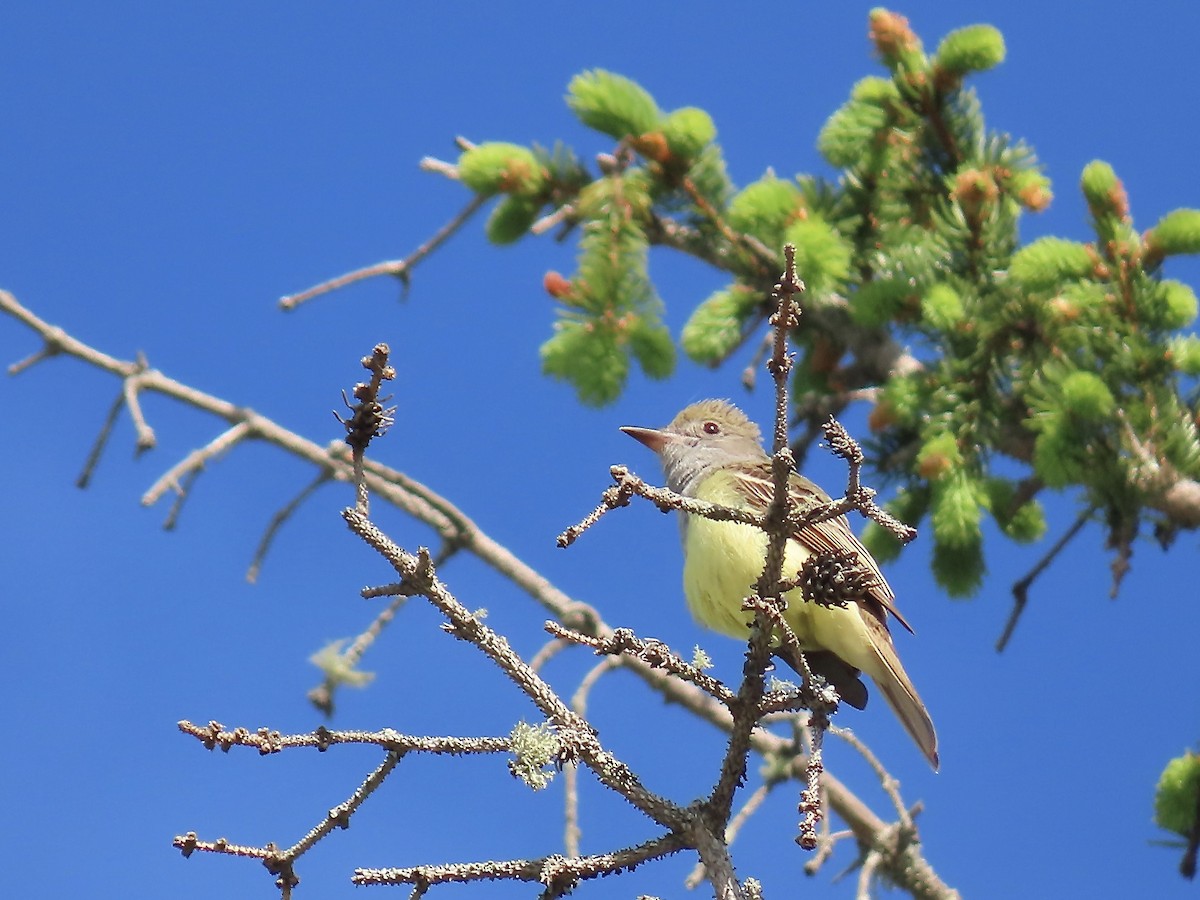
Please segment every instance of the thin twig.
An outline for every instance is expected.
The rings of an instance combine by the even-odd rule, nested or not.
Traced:
[[[309,659],[327,674],[321,683],[308,691],[306,699],[327,718],[332,718],[335,708],[335,694],[337,689],[346,682],[358,687],[370,680],[373,676],[357,671],[362,657],[383,630],[395,617],[409,597],[404,595],[394,596],[388,605],[378,613],[367,628],[359,634],[347,649],[341,651],[342,641],[335,642]],[[323,659],[327,652],[331,658],[328,663]],[[353,681],[347,677],[349,673],[354,673]]]
[[[335,695],[338,688],[347,683],[355,685],[358,681],[348,681],[343,673],[357,672],[362,659],[384,630],[394,619],[400,609],[414,592],[411,585],[402,583],[378,588],[366,588],[361,593],[365,600],[383,596],[393,596],[392,601],[376,615],[368,627],[354,638],[349,647],[341,651],[339,646],[329,648],[336,653],[336,671],[327,673],[323,681],[307,693],[308,700],[328,718],[333,716]],[[441,566],[454,556],[463,547],[459,542],[444,542],[433,562],[433,566]],[[320,653],[309,659],[319,666]],[[366,678],[365,673],[358,673],[358,679]]]
[[[571,204],[563,204],[555,209],[550,213],[537,219],[529,229],[530,233],[536,236],[543,234],[561,223],[568,222],[575,213],[575,207]]]
[[[883,861],[883,856],[878,850],[871,850],[866,855],[860,869],[855,900],[872,900],[870,888],[877,870]]]
[[[1095,511],[1095,506],[1090,506],[1079,515],[1071,526],[1029,572],[1029,573],[1013,585],[1014,605],[1001,635],[996,644],[996,652],[1003,652],[1014,632],[1027,604],[1029,587],[1052,562],[1055,558],[1080,531]]]
[[[698,188],[690,177],[685,176],[681,182],[683,190],[697,207],[710,221],[733,248],[742,247],[748,250],[753,262],[764,277],[768,277],[778,270],[778,255],[756,237],[747,233],[734,231],[727,222],[724,215],[714,207]]]
[[[87,488],[110,438],[121,410],[125,404],[125,397],[123,389],[114,400],[104,421],[82,469],[76,480],[77,488]]]
[[[179,489],[163,522],[163,530],[168,531],[173,531],[177,525],[187,500],[192,494],[193,486],[202,473],[204,469],[194,469],[185,473],[180,480]]]
[[[256,583],[256,582],[266,555],[283,525],[292,517],[303,503],[321,486],[329,482],[333,475],[327,470],[322,470],[312,481],[298,492],[296,496],[274,514],[265,529],[254,554],[246,575],[247,582]]]
[[[298,293],[282,297],[279,301],[280,308],[290,311],[307,301],[357,282],[383,275],[392,275],[406,283],[413,268],[442,244],[466,223],[482,206],[489,198],[478,193],[451,219],[407,257],[403,259],[386,261],[354,270],[310,287]]]
[[[619,660],[609,657],[601,661],[594,666],[584,675],[572,696],[569,704],[582,720],[587,718],[587,711],[588,701],[591,691],[604,675],[621,667]]]
[[[373,745],[399,754],[420,753],[436,755],[492,754],[509,752],[512,747],[510,737],[435,737],[404,734],[389,728],[373,732],[357,730],[331,730],[322,725],[311,732],[284,734],[263,727],[253,731],[243,727],[228,729],[219,722],[211,721],[204,726],[182,719],[177,725],[181,732],[197,739],[209,750],[218,749],[225,751],[237,746],[255,749],[263,756],[291,749],[308,748],[324,751],[336,745]]]
[[[822,833],[818,839],[818,845],[816,850],[809,859],[805,862],[804,869],[805,874],[811,877],[817,874],[824,865],[831,857],[837,843],[847,838],[853,838],[853,832],[846,830],[831,832],[828,823],[828,817],[826,817],[822,827]]]
[[[364,471],[365,451],[373,440],[384,435],[394,423],[396,407],[386,408],[382,405],[390,398],[380,398],[380,390],[384,381],[393,380],[397,373],[389,363],[390,349],[388,344],[382,342],[375,345],[371,354],[361,359],[361,365],[371,372],[371,379],[365,383],[356,383],[352,391],[356,403],[350,404],[343,391],[343,401],[351,411],[349,418],[343,418],[335,412],[335,416],[346,430],[345,443],[351,448],[357,511],[363,515],[369,515],[369,494]]]
[[[352,816],[383,782],[394,768],[399,764],[404,754],[396,751],[389,751],[384,760],[375,770],[370,773],[348,799],[329,810],[325,818],[284,853],[290,860],[294,860],[305,853],[323,837],[335,828],[348,828]]]
[[[764,360],[774,345],[774,336],[773,332],[766,332],[741,375],[741,381],[746,390],[752,391],[756,385],[758,371]]]
[[[139,455],[144,452],[153,448],[156,444],[156,437],[154,431],[148,424],[141,408],[139,396],[140,380],[141,374],[149,369],[148,362],[143,354],[138,352],[135,371],[130,376],[125,378],[122,385],[125,404],[128,409],[137,435],[135,452]]]
[[[11,377],[20,374],[38,364],[57,355],[61,350],[55,345],[48,342],[43,347],[21,360],[8,366],[7,372]]]
[[[874,521],[903,543],[911,542],[917,535],[916,529],[900,521],[874,502],[875,490],[861,485],[861,469],[866,458],[861,448],[841,423],[831,417],[821,428],[830,451],[847,463],[847,485],[845,498],[852,508]]]
[[[828,713],[824,704],[816,704],[809,718],[810,747],[805,773],[805,786],[798,805],[798,811],[801,815],[796,842],[803,849],[813,852],[820,844],[818,829],[823,820],[824,804],[821,786],[821,776],[824,770],[824,736],[829,727]]]
[[[295,861],[335,828],[348,828],[351,817],[383,782],[403,756],[403,752],[389,751],[381,764],[364,779],[347,800],[329,810],[323,820],[311,829],[297,842],[285,850],[280,850],[272,843],[260,848],[230,845],[223,838],[212,842],[200,841],[195,832],[175,837],[173,844],[187,856],[197,850],[240,856],[249,856],[261,858],[270,873],[277,876],[277,885],[286,892],[299,883],[294,870]]]
[[[572,544],[588,529],[597,523],[604,514],[618,508],[628,505],[631,498],[636,491],[633,483],[627,480],[618,480],[618,484],[605,490],[602,495],[601,503],[580,522],[565,529],[556,539],[557,546],[564,549]]]
[[[683,839],[675,834],[667,834],[633,847],[598,855],[567,857],[561,856],[472,863],[457,863],[385,869],[356,869],[351,880],[356,885],[371,885],[467,883],[477,881],[502,879],[545,884],[547,891],[543,896],[559,896],[579,881],[634,868],[646,861],[672,855],[685,847]]]
[[[632,473],[625,466],[615,465],[610,468],[610,473],[617,485],[604,491],[600,505],[578,523],[567,528],[557,537],[557,545],[562,548],[569,547],[584,532],[598,521],[605,513],[627,505],[631,496],[636,495],[648,500],[665,512],[674,510],[711,519],[715,521],[731,521],[760,526],[763,517],[753,512],[698,500],[675,493],[667,489],[654,487]]]
[[[563,826],[564,838],[564,852],[571,857],[579,856],[580,852],[582,833],[579,816],[579,792],[580,772],[578,766],[571,765],[566,767],[563,774],[564,790],[564,822]]]
[[[556,638],[545,643],[534,655],[529,662],[530,667],[535,671],[540,672],[549,661],[571,645],[569,641],[560,638]]]
[[[450,180],[456,181],[460,181],[461,177],[458,164],[429,156],[425,156],[418,163],[418,168],[422,171],[441,175]]]
[[[830,732],[850,744],[867,762],[880,780],[881,785],[891,801],[901,824],[907,828],[913,828],[913,823],[909,811],[899,792],[899,782],[888,771],[870,748],[849,729],[830,725]]]
[[[566,766],[564,790],[564,846],[569,856],[579,855],[582,835],[579,813],[579,766]],[[620,667],[620,660],[614,657],[609,657],[592,667],[581,680],[570,701],[571,707],[580,718],[586,720],[588,702],[591,690],[604,675]],[[566,641],[561,639],[558,643],[567,646]]]
[[[207,462],[229,450],[241,441],[253,436],[253,428],[246,422],[240,422],[222,433],[206,445],[191,452],[162,475],[141,498],[142,506],[153,506],[169,489],[180,495],[185,492],[181,483],[187,475],[203,469]]]
[[[658,641],[644,641],[636,637],[630,629],[618,628],[605,638],[596,638],[573,631],[553,621],[547,621],[544,626],[546,630],[560,639],[590,647],[598,654],[629,655],[655,668],[670,672],[685,681],[693,683],[722,703],[727,705],[733,702],[734,695],[725,685],[674,653],[664,644]]]

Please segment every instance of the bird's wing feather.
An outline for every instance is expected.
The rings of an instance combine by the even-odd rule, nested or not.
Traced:
[[[937,736],[929,714],[896,654],[881,611],[874,615],[860,603],[860,611],[865,622],[876,655],[881,665],[880,671],[870,673],[896,715],[936,771],[939,767]]]
[[[937,738],[930,716],[898,658],[887,624],[889,612],[911,633],[911,627],[895,607],[895,595],[871,555],[852,532],[845,516],[838,517],[804,527],[793,536],[813,553],[850,553],[872,576],[866,593],[856,599],[854,605],[870,644],[870,658],[862,658],[857,662],[876,682],[888,703],[936,771],[939,765]],[[820,488],[793,475],[789,484],[792,503],[802,511],[830,502],[830,498]],[[768,460],[755,469],[744,482],[747,489],[766,505],[773,495],[773,480]]]
[[[897,608],[894,593],[872,556],[854,534],[844,515],[804,527],[793,537],[812,551],[819,553],[853,553],[871,576],[869,595],[897,620],[909,633],[916,633]],[[769,462],[765,462],[748,475],[745,482],[748,490],[765,504],[770,501],[774,485]],[[815,486],[811,489],[800,483],[798,476],[793,476],[790,483],[790,491],[794,502],[802,511],[831,501],[828,495]],[[882,626],[887,633],[885,618]]]

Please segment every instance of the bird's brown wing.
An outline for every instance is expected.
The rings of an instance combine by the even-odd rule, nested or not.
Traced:
[[[869,672],[895,713],[936,771],[939,764],[936,732],[927,711],[898,658],[887,624],[887,614],[892,614],[910,633],[913,629],[896,609],[894,594],[873,558],[852,532],[846,519],[842,516],[801,528],[793,537],[813,553],[842,555],[851,554],[858,567],[867,574],[866,590],[854,602],[879,665],[873,664]],[[859,705],[853,701],[861,698],[865,706],[865,688],[854,694],[858,671],[830,651],[819,651],[832,659],[832,663],[819,658],[815,667],[810,653],[805,654],[815,672],[826,677],[851,705]],[[818,487],[794,474],[788,483],[792,502],[801,512],[829,502],[830,498]],[[769,462],[764,462],[747,481],[747,487],[765,503],[769,502],[774,489]]]
[[[854,534],[844,515],[804,527],[793,537],[814,553],[833,554],[851,553],[869,576],[868,596],[894,617],[909,633],[916,633],[897,608],[894,593],[872,556]],[[792,475],[789,487],[793,503],[801,512],[831,502],[831,498],[816,485],[809,486],[796,475]],[[769,462],[763,462],[746,479],[747,488],[765,504],[769,502],[773,494],[773,481]],[[886,616],[882,623],[886,632]]]

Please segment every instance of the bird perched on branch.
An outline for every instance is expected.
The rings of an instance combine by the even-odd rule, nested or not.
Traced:
[[[898,658],[887,623],[889,614],[910,632],[911,628],[895,607],[895,596],[874,559],[853,533],[844,515],[799,528],[786,541],[782,575],[798,584],[784,595],[788,605],[783,617],[796,636],[811,670],[829,680],[844,701],[861,710],[868,697],[858,673],[869,675],[934,769],[939,765],[936,732],[926,708]],[[658,454],[669,488],[683,496],[765,515],[775,491],[770,458],[763,448],[759,429],[740,409],[723,400],[707,400],[686,407],[664,428],[625,427],[621,429]],[[701,624],[730,636],[747,638],[753,614],[742,606],[764,569],[768,535],[756,526],[681,513],[684,551],[684,591],[691,612]],[[830,496],[807,478],[792,472],[788,484],[790,508],[802,512],[831,502]],[[775,653],[803,675],[803,664],[782,646]]]

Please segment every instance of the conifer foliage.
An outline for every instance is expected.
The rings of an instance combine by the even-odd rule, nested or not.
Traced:
[[[463,183],[481,195],[502,194],[486,229],[494,242],[507,243],[558,224],[578,234],[578,267],[570,276],[548,272],[543,286],[560,304],[552,335],[540,349],[545,372],[570,383],[585,403],[603,405],[619,396],[634,361],[652,378],[672,373],[676,345],[661,320],[662,304],[647,269],[651,245],[688,253],[728,274],[729,282],[696,305],[677,339],[679,348],[695,362],[719,366],[765,327],[771,286],[782,268],[782,246],[793,243],[805,286],[794,394],[802,448],[822,421],[860,399],[870,402],[875,464],[896,488],[893,511],[910,524],[926,519],[932,527],[935,575],[952,595],[970,595],[985,576],[982,529],[986,515],[1013,541],[1037,541],[1047,528],[1037,496],[1045,489],[1082,489],[1082,506],[1106,524],[1118,581],[1137,535],[1151,531],[1163,544],[1200,514],[1171,501],[1172,487],[1200,476],[1195,378],[1200,372],[1200,341],[1192,331],[1198,301],[1191,287],[1162,276],[1171,256],[1200,252],[1200,210],[1177,209],[1144,233],[1135,229],[1124,187],[1110,165],[1096,160],[1081,175],[1093,233],[1079,239],[1046,237],[1021,247],[1017,227],[1022,213],[1044,210],[1053,196],[1030,147],[987,128],[970,77],[1004,61],[1005,41],[991,25],[971,25],[949,33],[930,54],[902,15],[878,8],[870,14],[870,38],[886,73],[861,79],[821,130],[816,144],[836,174],[781,177],[773,171],[739,190],[729,182],[712,117],[693,106],[664,113],[645,87],[601,69],[581,73],[568,85],[567,104],[585,125],[614,140],[592,173],[573,152],[490,142],[465,151],[458,163]],[[877,528],[867,534],[868,547],[885,559],[899,546]]]

